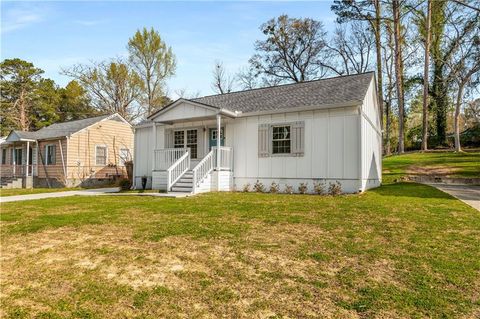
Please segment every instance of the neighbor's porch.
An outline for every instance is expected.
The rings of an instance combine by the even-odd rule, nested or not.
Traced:
[[[38,172],[37,161],[37,146],[34,140],[17,140],[7,139],[7,141],[1,144],[0,184],[2,188],[19,188],[17,187],[29,188],[33,187],[33,176],[37,176]]]

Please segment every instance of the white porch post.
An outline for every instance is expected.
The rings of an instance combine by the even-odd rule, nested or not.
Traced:
[[[29,141],[27,141],[26,148],[26,159],[25,163],[26,161],[25,172],[25,177],[28,177],[29,160],[29,145],[30,147]]]
[[[220,170],[221,156],[220,148],[221,146],[221,115],[219,114],[218,113],[216,117],[217,123],[217,137],[216,142],[217,150],[217,161],[216,166],[218,172]]]
[[[155,151],[157,147],[157,137],[156,124],[157,123],[153,122],[152,131],[153,137],[152,158],[152,171],[156,169],[155,164],[156,166],[155,159]]]
[[[13,173],[13,177],[17,176],[16,175],[16,151],[15,142],[13,143],[12,152],[12,157]]]

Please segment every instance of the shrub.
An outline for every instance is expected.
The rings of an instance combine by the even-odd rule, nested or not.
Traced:
[[[336,196],[342,194],[342,192],[341,183],[337,181],[334,183],[329,183],[328,193],[333,196]]]
[[[285,187],[285,193],[288,194],[293,194],[293,186],[286,184]]]
[[[257,192],[261,193],[265,192],[265,185],[264,187],[263,183],[259,182],[259,180],[257,180],[253,187],[254,191]]]
[[[131,188],[132,184],[129,179],[123,178],[118,181],[118,185],[121,189],[122,190],[129,190]]]
[[[243,192],[248,193],[250,190],[250,183],[248,183],[244,185],[243,188]]]
[[[308,190],[308,183],[303,183],[303,182],[299,184],[298,189],[299,193],[302,194],[306,194]]]
[[[278,193],[280,189],[280,188],[279,184],[278,184],[273,181],[271,184],[270,188],[270,192],[273,193]]]
[[[325,184],[322,183],[317,181],[314,181],[313,185],[314,191],[316,194],[321,195],[325,194]]]

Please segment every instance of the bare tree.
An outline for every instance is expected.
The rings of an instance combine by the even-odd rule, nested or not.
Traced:
[[[385,92],[386,94],[384,102],[385,102],[385,154],[390,156],[391,152],[391,130],[392,108],[394,91],[395,87],[394,80],[394,50],[393,29],[391,21],[385,24],[386,44],[382,51],[384,58],[384,66],[383,70],[385,71],[386,79],[386,88]]]
[[[107,61],[86,65],[78,64],[61,72],[66,75],[71,77],[78,81],[87,91],[96,109],[104,113],[118,113],[129,121],[133,121],[137,119],[142,115],[142,111],[138,102],[144,88],[142,79],[132,68],[128,63],[120,59],[116,59],[111,61]]]
[[[228,93],[232,91],[235,82],[235,78],[228,74],[222,62],[217,60],[215,63],[212,73],[213,77],[212,88],[216,93],[221,94]]]
[[[365,22],[359,21],[354,21],[348,24],[338,24],[336,27],[331,44],[326,44],[331,53],[329,56],[336,57],[328,63],[324,63],[324,66],[333,72],[338,75],[353,74],[363,73],[369,70],[371,65],[371,54],[372,56],[375,43]]]
[[[394,41],[395,45],[394,52],[396,87],[397,95],[397,99],[399,118],[399,123],[398,152],[400,154],[404,153],[404,78],[403,63],[402,50],[403,42],[402,44],[401,23],[402,25],[400,10],[401,12],[400,0],[392,0],[393,25],[394,33]]]
[[[424,60],[423,93],[423,112],[422,116],[423,121],[422,128],[422,140],[421,149],[425,151],[428,149],[428,114],[429,80],[429,60],[430,54],[431,22],[431,10],[432,0],[427,0],[427,12],[424,31],[425,35],[425,45]]]
[[[267,39],[262,41],[256,41],[255,46],[256,53],[249,61],[253,69],[260,75],[270,78],[276,78],[282,81],[302,82],[323,77],[326,73],[322,63],[326,47],[326,33],[321,22],[308,18],[302,19],[290,18],[286,15],[282,15],[263,24],[260,28]]]
[[[239,86],[244,90],[248,90],[260,87],[260,83],[259,78],[256,73],[252,68],[248,67],[245,67],[240,69],[236,76]]]

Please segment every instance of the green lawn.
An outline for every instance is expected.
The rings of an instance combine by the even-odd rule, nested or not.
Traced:
[[[387,183],[404,176],[409,175],[431,175],[449,177],[453,177],[480,178],[480,151],[471,151],[458,153],[449,151],[445,152],[439,151],[428,152],[424,153],[418,152],[392,156],[383,159],[383,180]]]
[[[181,199],[142,197],[73,197],[2,204],[1,222],[2,248],[0,318],[31,318],[191,318],[317,318],[479,318],[480,311],[480,213],[434,188],[411,183],[387,184],[361,195],[329,196],[238,193],[212,193]]]
[[[80,190],[83,188],[34,188],[30,189],[0,189],[0,196],[13,196],[17,195],[36,194],[43,193],[56,192],[65,191],[76,190]]]

